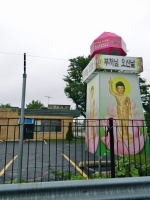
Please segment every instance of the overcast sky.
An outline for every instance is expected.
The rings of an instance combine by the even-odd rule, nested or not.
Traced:
[[[75,107],[71,100],[67,99],[64,93],[65,82],[61,79],[67,74],[67,70],[69,63],[68,59],[80,56],[88,56],[90,52],[90,46],[94,39],[104,32],[112,32],[121,36],[127,45],[128,52],[128,56],[143,57],[145,71],[141,74],[147,81],[150,85],[150,0],[112,0],[46,0],[1,0],[0,3],[0,81],[0,88],[1,94],[0,99],[0,103],[4,104],[9,103],[13,106],[21,107],[22,84],[23,64],[23,54],[27,53],[27,73],[26,96],[26,105],[33,100],[39,100],[47,107],[48,99],[44,96],[50,96],[54,98],[48,100],[50,104],[69,104]],[[41,58],[40,57],[48,57],[50,58]],[[30,55],[39,57],[31,57]]]

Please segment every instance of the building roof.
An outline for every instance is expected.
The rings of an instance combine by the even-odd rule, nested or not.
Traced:
[[[56,109],[49,109],[46,108],[42,109],[26,109],[24,110],[24,114],[30,116],[37,116],[35,115],[40,116],[71,116],[75,118],[80,116],[81,112],[80,110],[72,110]],[[18,112],[19,116],[21,114],[21,110],[19,107]]]

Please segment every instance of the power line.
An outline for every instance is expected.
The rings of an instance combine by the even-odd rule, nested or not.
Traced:
[[[34,57],[47,59],[51,59],[58,60],[68,61],[70,60],[58,58],[45,57],[32,55],[25,55],[29,57]],[[5,54],[14,55],[23,56],[24,54],[11,53],[1,52],[0,53],[1,54]]]
[[[146,65],[143,66],[146,67],[150,65],[150,63]]]
[[[149,62],[150,64],[150,60],[143,63],[147,65]]]
[[[12,53],[0,52],[0,53],[1,54],[6,54],[19,55],[25,55],[23,54]]]
[[[57,58],[46,57],[38,56],[30,55],[26,55],[32,57],[37,57],[47,59],[52,59],[59,60],[68,61],[70,60]]]
[[[47,57],[32,55],[26,55],[26,57],[32,57],[46,59],[50,59],[64,61],[70,61],[66,59],[56,58]],[[4,54],[15,55],[22,56],[25,54],[12,53],[0,52],[0,54]],[[143,64],[144,66],[145,67],[149,65],[150,64],[150,60],[148,61],[147,61]],[[146,70],[150,70],[150,69],[143,69]]]

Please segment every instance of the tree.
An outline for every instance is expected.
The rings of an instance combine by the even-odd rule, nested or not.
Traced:
[[[87,85],[86,83],[82,83],[82,72],[86,66],[87,66],[91,59],[90,56],[86,57],[81,56],[79,57],[68,60],[70,61],[70,65],[68,67],[68,75],[63,79],[66,83],[66,86],[64,90],[67,97],[73,100],[73,101],[76,105],[76,109],[82,110],[81,111],[81,115],[85,117],[87,116],[85,115],[86,109],[86,97]],[[140,77],[140,75],[138,76],[139,80],[139,83],[141,95],[142,104],[145,111],[150,113],[149,111],[150,105],[149,107],[150,100],[149,102],[150,97],[150,93],[149,88],[150,90],[150,85],[146,84],[146,80],[145,79]]]
[[[76,106],[76,109],[81,110],[81,115],[85,117],[87,116],[85,115],[86,109],[86,89],[87,85],[86,83],[82,83],[82,72],[84,69],[88,64],[91,59],[91,57],[90,56],[86,57],[80,56],[79,57],[68,60],[70,61],[69,69],[66,71],[68,71],[68,75],[63,79],[66,83],[66,86],[64,90],[67,97],[71,99],[72,99]]]
[[[141,95],[141,98],[144,111],[146,123],[148,129],[147,129],[150,134],[150,90],[149,92],[150,88],[150,85],[148,84],[146,84],[146,79],[142,78],[139,76],[138,75],[139,79],[139,83]]]
[[[27,109],[38,109],[44,106],[44,104],[37,100],[36,101],[32,100],[32,102],[28,104],[26,104]]]
[[[150,133],[150,101],[149,99],[147,106],[146,105],[145,116],[146,123],[148,130],[149,135]]]
[[[139,76],[138,75],[139,80],[139,84],[141,96],[142,104],[145,111],[146,112],[150,110],[150,104],[149,106],[150,100],[149,101],[150,98],[150,90],[149,92],[150,88],[150,85],[148,84],[146,84],[146,79],[142,78]]]
[[[1,103],[0,107],[7,108],[13,107],[9,104],[11,103],[3,104]]]

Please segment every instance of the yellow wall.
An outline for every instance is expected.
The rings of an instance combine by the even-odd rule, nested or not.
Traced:
[[[57,137],[55,132],[47,133],[49,132],[46,132],[44,134],[44,137],[43,135],[43,132],[37,132],[37,136],[36,135],[35,131],[34,133],[34,139],[36,139],[36,136],[38,140],[39,139],[43,139],[43,136],[44,138],[45,139],[57,139],[55,138],[60,139],[64,139],[66,138],[66,134],[68,130],[69,123],[73,123],[73,117],[59,116],[32,116],[33,119],[61,119],[62,121],[61,125],[62,125],[61,129],[62,131],[57,133],[57,135]],[[26,116],[26,118],[31,118],[31,116]]]
[[[18,120],[20,117],[18,114],[18,109],[6,108],[0,108],[0,140],[18,140],[19,138],[19,129]],[[40,119],[61,119],[62,121],[61,133],[60,131],[59,133],[58,131],[57,136],[55,132],[47,133],[46,131],[43,136],[43,132],[34,132],[34,136],[33,139],[64,139],[66,138],[66,134],[68,130],[68,126],[71,121],[72,124],[73,120],[73,117],[59,116],[27,116],[26,114],[25,118]],[[7,126],[8,125],[10,126]]]
[[[0,108],[0,140],[11,140],[18,139],[19,130],[18,121],[18,109],[4,108]],[[14,118],[16,119],[13,119]],[[10,126],[7,126],[8,125]]]

